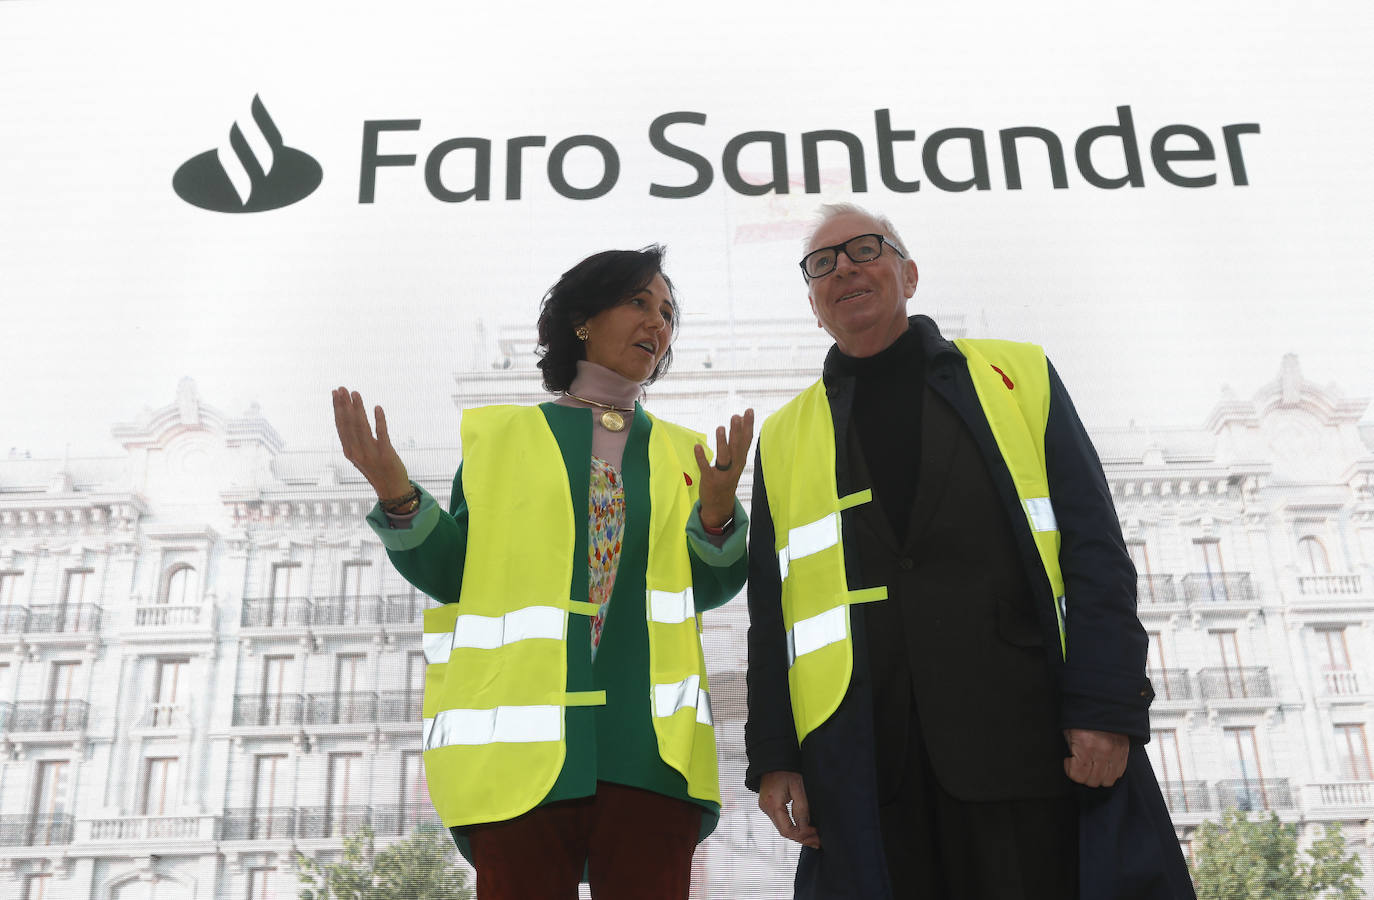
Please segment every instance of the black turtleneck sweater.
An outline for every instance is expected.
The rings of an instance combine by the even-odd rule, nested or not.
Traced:
[[[918,333],[909,328],[892,345],[870,357],[849,357],[834,346],[826,359],[826,369],[834,375],[856,379],[851,426],[855,430],[871,480],[874,497],[882,509],[899,543],[904,543],[914,501],[919,472],[921,426],[925,376],[925,360]]]

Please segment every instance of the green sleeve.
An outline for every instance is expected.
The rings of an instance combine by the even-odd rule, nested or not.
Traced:
[[[393,565],[404,578],[422,592],[442,603],[458,602],[462,579],[468,524],[468,511],[462,487],[462,470],[461,465],[454,478],[449,511],[445,512],[431,495],[417,484],[422,500],[409,528],[392,528],[378,503],[368,514],[366,521],[380,539]]]
[[[698,503],[689,517],[686,529],[692,573],[693,593],[696,612],[701,613],[720,606],[735,596],[745,584],[748,570],[748,560],[746,552],[746,537],[748,529],[748,517],[743,507],[736,498],[731,532],[718,547],[701,525]]]

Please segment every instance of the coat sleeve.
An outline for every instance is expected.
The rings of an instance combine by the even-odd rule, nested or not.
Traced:
[[[445,511],[433,497],[420,486],[421,504],[408,528],[393,528],[378,503],[367,516],[367,522],[378,535],[393,565],[404,578],[419,590],[442,603],[458,602],[462,580],[468,524],[468,511],[462,485],[462,469],[460,465],[453,482],[449,510]]]
[[[1148,640],[1136,613],[1136,572],[1128,555],[1101,462],[1053,365],[1049,365],[1050,402],[1045,439],[1047,476],[1061,538],[1060,561],[1065,587],[1066,662],[1063,668],[1061,722],[1063,728],[1082,728],[1126,734],[1142,743],[1150,737],[1148,709],[1154,694],[1145,672]]]
[[[714,536],[707,533],[700,520],[700,503],[695,504],[687,522],[686,531],[691,567],[695,610],[699,614],[718,607],[735,597],[744,585],[747,576],[746,538],[749,518],[737,498],[733,513],[733,523],[728,535]]]
[[[746,750],[748,760],[745,781],[749,790],[758,791],[761,777],[771,771],[801,771],[802,762],[792,713],[787,675],[786,638],[781,606],[781,581],[775,551],[775,534],[768,504],[760,454],[756,451],[749,545],[748,609],[750,620],[748,635]]]

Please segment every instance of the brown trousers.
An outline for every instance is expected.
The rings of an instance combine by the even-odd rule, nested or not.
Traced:
[[[468,834],[477,875],[477,900],[576,900],[585,868],[593,899],[600,900],[688,900],[693,859],[703,810],[698,805],[645,790],[599,781],[595,796],[547,804],[512,820],[472,827]]]

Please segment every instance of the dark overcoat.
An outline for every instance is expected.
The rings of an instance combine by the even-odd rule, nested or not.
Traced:
[[[911,317],[926,364],[926,386],[956,413],[986,465],[1005,514],[1026,587],[1027,623],[1038,623],[1049,679],[1061,729],[1080,728],[1128,734],[1133,742],[1125,775],[1113,788],[1074,788],[1080,802],[1080,895],[1083,900],[1181,900],[1195,896],[1165,803],[1142,746],[1149,739],[1148,706],[1154,695],[1145,673],[1147,640],[1135,612],[1136,574],[1126,551],[1101,463],[1053,366],[1049,366],[1050,400],[1044,445],[1050,493],[1061,537],[1060,563],[1065,582],[1067,659],[1061,658],[1052,592],[1014,485],[978,401],[963,354],[925,316]],[[891,898],[879,818],[874,724],[894,721],[889,709],[875,710],[866,604],[850,606],[854,667],[846,697],[834,715],[798,746],[788,693],[780,582],[761,458],[756,460],[751,528],[750,609],[746,783],[755,791],[765,772],[801,771],[822,838],[822,850],[802,849],[794,886],[797,900]],[[847,434],[855,385],[826,366],[825,382],[836,432],[837,485],[841,496],[863,488],[861,460],[852,460]],[[855,508],[841,514],[850,588],[866,587],[853,545],[864,529]],[[967,720],[932,724],[947,734],[971,730],[983,740],[1018,741],[974,710]],[[965,676],[969,660],[954,656],[947,661],[952,679]]]

